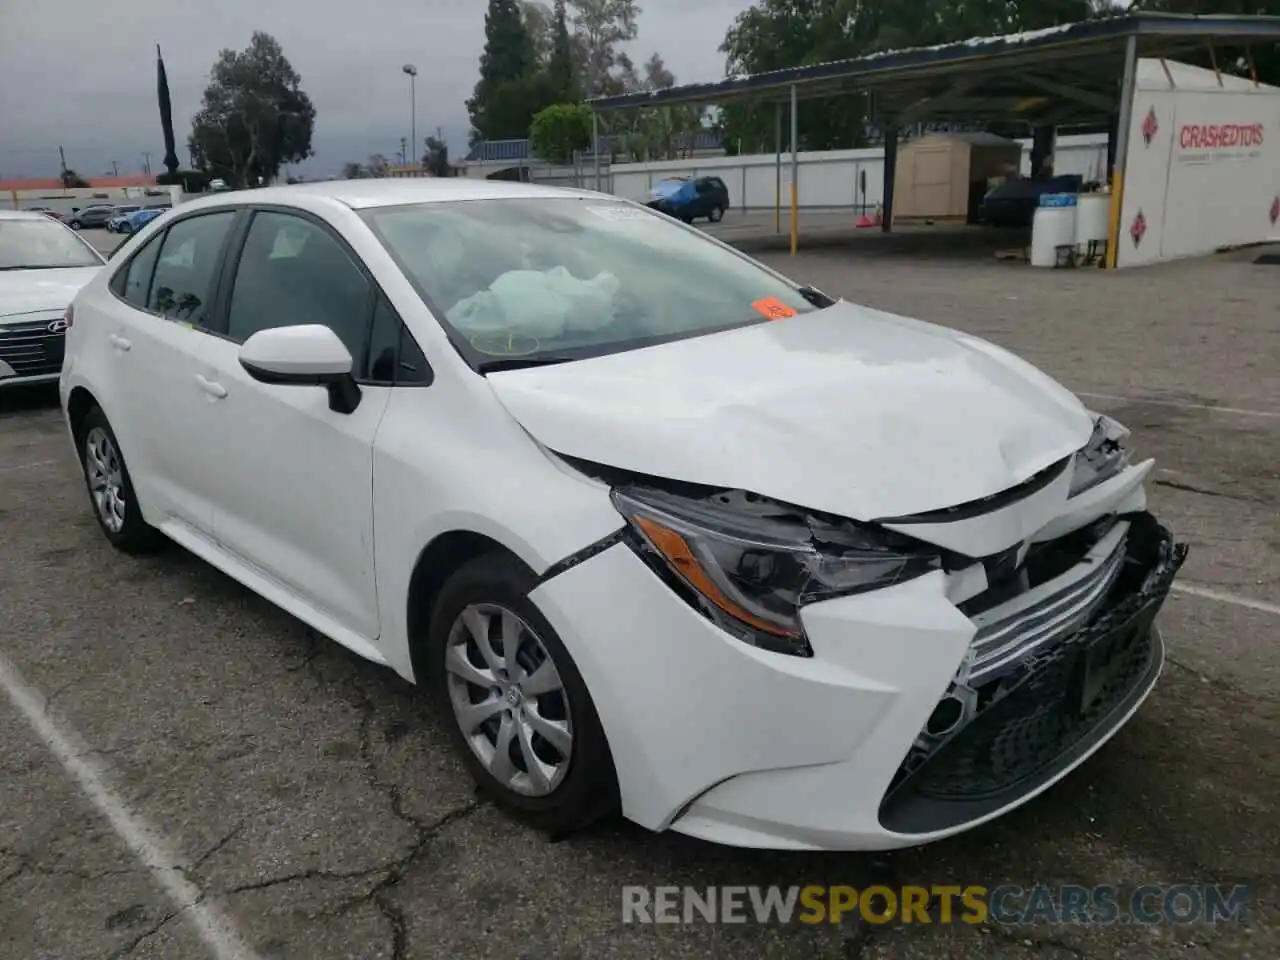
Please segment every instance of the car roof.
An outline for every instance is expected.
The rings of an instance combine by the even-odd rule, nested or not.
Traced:
[[[48,217],[44,213],[33,210],[24,210],[20,211],[8,210],[0,210],[0,220],[36,220],[47,221]]]
[[[226,192],[185,202],[179,208],[185,210],[208,206],[239,205],[254,203],[291,205],[304,198],[326,200],[357,209],[420,203],[479,200],[594,197],[617,201],[618,197],[592,191],[515,182],[460,178],[423,177],[326,181]]]

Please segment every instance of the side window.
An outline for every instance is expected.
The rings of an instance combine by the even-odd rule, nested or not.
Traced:
[[[147,301],[148,309],[170,318],[198,325],[207,325],[210,302],[223,244],[235,217],[235,210],[191,217],[176,223],[167,230],[160,249]]]
[[[241,252],[230,297],[227,335],[240,343],[259,330],[302,324],[318,324],[330,327],[345,344],[353,357],[355,370],[364,370],[366,336],[369,332],[372,285],[330,232],[301,217],[265,210],[254,215]]]
[[[130,261],[117,277],[113,279],[113,288],[126,302],[140,310],[146,310],[153,274],[163,239],[162,235],[150,240]]]
[[[420,348],[407,328],[384,297],[379,296],[375,309],[370,340],[368,379],[374,383],[406,385],[413,384],[430,384],[432,375]]]

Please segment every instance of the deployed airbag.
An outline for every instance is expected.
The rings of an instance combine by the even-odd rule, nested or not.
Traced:
[[[566,332],[600,329],[613,320],[613,299],[619,288],[619,281],[612,273],[603,272],[589,280],[579,280],[562,265],[548,270],[512,270],[501,275],[487,288],[460,301],[446,313],[450,323],[465,334],[512,331],[540,338],[552,338]]]

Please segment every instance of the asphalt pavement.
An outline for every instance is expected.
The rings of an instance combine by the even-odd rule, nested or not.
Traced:
[[[1119,735],[1072,776],[1012,815],[947,842],[882,856],[775,853],[728,849],[613,822],[556,843],[514,824],[476,797],[444,737],[445,709],[385,670],[363,662],[178,548],[142,561],[117,555],[100,536],[51,390],[0,394],[0,676],[9,695],[0,699],[0,957],[21,958],[212,957],[237,938],[262,960],[350,958],[872,958],[1272,958],[1280,956],[1280,830],[1280,377],[1277,268],[1253,266],[1251,252],[1126,272],[1040,271],[925,243],[911,256],[861,236],[842,241],[834,225],[828,241],[800,254],[762,253],[773,266],[831,293],[971,331],[1015,350],[1132,427],[1137,453],[1157,457],[1152,507],[1192,544],[1190,558],[1161,618],[1171,658],[1151,699]],[[622,887],[629,885],[871,884],[1248,884],[1255,894],[1245,922],[1208,925],[889,925],[623,924]]]

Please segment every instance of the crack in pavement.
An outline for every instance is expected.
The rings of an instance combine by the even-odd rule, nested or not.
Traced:
[[[1179,481],[1158,478],[1152,481],[1153,485],[1214,498],[1219,498],[1248,503],[1270,505],[1274,502],[1266,498],[1252,496],[1205,488]]]
[[[190,908],[194,904],[189,904],[178,909],[171,911],[163,916],[159,921],[127,943],[118,948],[107,956],[106,960],[118,960],[132,953],[142,942],[158,933],[169,922]]]
[[[224,836],[220,839],[209,849],[185,866],[180,868],[183,872],[189,875],[194,873],[201,866],[236,837],[242,830],[247,822],[247,818],[243,819]]]

